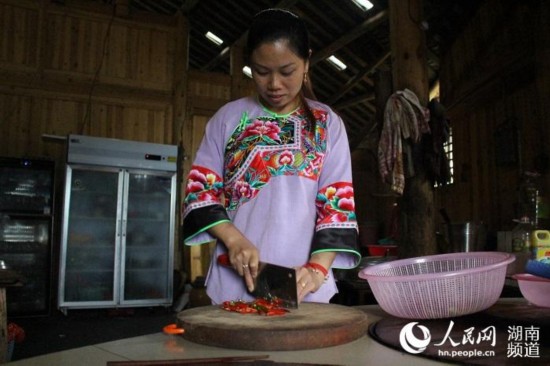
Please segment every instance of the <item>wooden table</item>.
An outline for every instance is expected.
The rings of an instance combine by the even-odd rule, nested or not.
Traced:
[[[251,359],[250,365],[259,364],[267,356],[265,363],[275,365],[303,364],[332,365],[359,365],[363,366],[378,365],[437,366],[447,365],[451,366],[468,359],[462,358],[453,360],[432,358],[423,354],[410,354],[399,347],[393,347],[382,343],[368,334],[354,341],[336,346],[316,349],[292,351],[253,351],[210,346],[192,342],[179,335],[167,335],[159,331],[158,333],[114,341],[47,354],[33,358],[10,362],[10,366],[48,365],[69,366],[82,364],[82,360],[86,360],[87,366],[105,366],[108,362],[119,361],[133,362],[133,365],[166,365],[191,361],[196,365],[198,360],[244,357]],[[508,358],[508,365],[524,365],[533,366],[539,362],[550,366],[550,354],[547,346],[550,339],[546,334],[541,334],[540,359],[527,358]],[[488,310],[491,316],[496,312],[496,316],[517,313],[517,307],[526,307],[527,301],[521,298],[499,299],[494,308]],[[373,327],[391,316],[376,305],[357,306],[356,308],[366,312],[368,321]],[[465,327],[459,327],[461,319],[456,318],[456,328],[452,329],[462,334],[464,328],[475,326],[477,333],[481,328],[476,323],[462,322]],[[495,348],[506,348],[509,340],[505,338],[499,338]],[[447,330],[449,323],[447,319],[443,329]],[[434,335],[438,335],[437,328],[433,327]],[[456,349],[467,349],[462,344]],[[399,337],[388,340],[393,343]],[[517,322],[513,318],[512,325]],[[257,360],[252,362],[251,356]],[[492,357],[486,359],[491,362]],[[503,362],[497,365],[504,366]],[[487,322],[492,323],[489,318]]]

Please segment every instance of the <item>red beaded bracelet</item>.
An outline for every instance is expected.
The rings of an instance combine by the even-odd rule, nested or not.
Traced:
[[[315,272],[320,272],[324,276],[325,280],[328,279],[328,270],[322,265],[317,263],[311,262],[307,262],[304,267],[309,268],[310,268]]]

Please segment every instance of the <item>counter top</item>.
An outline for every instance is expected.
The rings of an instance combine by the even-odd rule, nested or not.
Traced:
[[[160,332],[153,334],[103,343],[11,362],[12,366],[40,366],[44,365],[69,366],[79,365],[94,366],[105,366],[108,361],[147,360],[165,360],[262,355],[269,355],[268,360],[277,362],[319,364],[346,365],[401,365],[418,366],[444,364],[408,354],[404,352],[398,352],[380,344],[367,335],[352,342],[334,347],[297,351],[272,351],[268,352],[227,349],[208,346],[190,342],[177,335],[167,335]],[[375,322],[386,314],[376,305],[360,306],[360,308],[367,312],[369,323]]]
[[[11,362],[12,366],[69,365],[76,365],[105,366],[108,361],[149,360],[170,360],[269,355],[268,360],[277,363],[299,363],[317,365],[403,365],[413,366],[446,365],[457,364],[437,361],[425,357],[412,354],[385,346],[375,340],[368,334],[352,342],[333,347],[296,351],[271,351],[267,352],[229,349],[209,346],[190,342],[177,335],[167,335],[160,332],[153,334],[120,340],[49,354],[27,359]],[[375,304],[357,307],[367,313],[370,324],[389,316]],[[500,299],[499,303],[514,302],[526,302],[522,299]],[[546,357],[550,355],[540,355]]]

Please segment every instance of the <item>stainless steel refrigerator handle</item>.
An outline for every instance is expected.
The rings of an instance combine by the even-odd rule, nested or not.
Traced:
[[[117,236],[119,237],[122,236],[123,230],[122,231],[123,225],[123,220],[121,219],[117,219],[118,222],[116,230],[117,230],[116,235]]]

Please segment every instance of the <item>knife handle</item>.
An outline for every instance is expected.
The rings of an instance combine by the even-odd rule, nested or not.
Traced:
[[[228,254],[226,253],[221,253],[217,258],[217,263],[220,265],[227,267],[231,267],[231,265]]]

